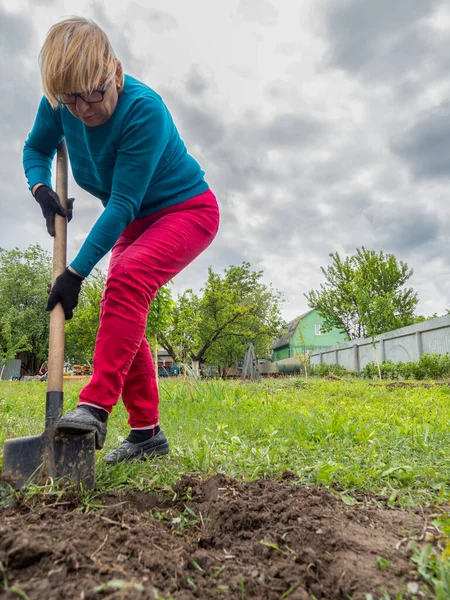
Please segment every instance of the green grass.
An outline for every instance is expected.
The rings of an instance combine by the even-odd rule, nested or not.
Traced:
[[[450,410],[450,387],[440,386],[395,388],[355,379],[345,379],[335,382],[294,378],[264,380],[258,383],[212,380],[198,382],[180,379],[160,380],[161,404],[161,424],[171,443],[171,454],[167,457],[144,463],[106,467],[100,461],[103,454],[120,443],[128,432],[127,415],[120,401],[109,420],[107,443],[98,455],[97,472],[97,489],[83,494],[80,511],[95,510],[99,505],[101,493],[122,488],[145,490],[170,490],[177,479],[186,473],[201,477],[216,473],[224,473],[242,480],[279,476],[287,469],[293,472],[298,483],[325,485],[335,490],[346,504],[352,504],[365,494],[375,494],[382,504],[392,506],[435,505],[438,510],[450,501]],[[46,385],[38,382],[0,382],[0,447],[7,438],[32,435],[43,430]],[[413,557],[417,569],[440,599],[450,597],[450,516],[444,515],[441,525],[447,546],[441,546],[442,554],[417,549]],[[65,385],[65,410],[75,406],[82,382],[68,381]],[[31,498],[37,490],[30,486],[25,493]],[[55,488],[45,493],[63,494]]]
[[[391,388],[357,380],[332,381],[289,379],[269,379],[258,383],[234,381],[161,380],[161,423],[171,443],[171,457],[154,462],[150,470],[147,465],[119,466],[109,470],[102,466],[100,451],[98,464],[99,482],[107,488],[128,485],[142,489],[170,485],[185,472],[201,475],[221,472],[245,480],[280,475],[286,468],[294,472],[299,482],[331,486],[345,493],[345,498],[351,503],[351,494],[369,492],[385,497],[387,502],[400,504],[444,502],[450,500],[450,450],[449,445],[450,419],[450,389],[446,386]],[[0,382],[0,446],[6,438],[38,434],[43,428],[46,386],[38,382]],[[119,444],[128,431],[126,411],[120,401],[110,419],[105,452]],[[82,384],[78,381],[65,382],[65,409],[74,407]]]

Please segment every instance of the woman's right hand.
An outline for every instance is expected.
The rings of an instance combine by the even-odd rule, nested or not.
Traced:
[[[54,218],[56,214],[68,219],[68,223],[71,220],[73,211],[73,198],[68,199],[68,210],[66,211],[61,204],[58,195],[49,187],[43,184],[37,187],[34,192],[34,197],[39,204],[46,222],[47,231],[53,238],[55,235]]]

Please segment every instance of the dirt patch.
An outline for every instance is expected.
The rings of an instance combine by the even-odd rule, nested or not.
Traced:
[[[379,508],[374,501],[366,498],[357,505],[347,506],[338,495],[319,487],[294,485],[287,472],[283,482],[266,480],[243,484],[219,475],[203,481],[187,478],[179,482],[170,498],[143,493],[111,494],[103,498],[104,509],[84,514],[69,497],[52,504],[43,502],[32,509],[23,506],[9,507],[0,516],[0,560],[4,567],[4,577],[0,573],[0,598],[18,598],[17,593],[2,588],[2,579],[26,593],[31,600],[123,598],[138,599],[173,598],[177,600],[208,599],[307,600],[311,598],[334,600],[361,600],[371,593],[377,600],[385,588],[392,597],[401,589],[404,593],[408,583],[416,580],[408,554],[407,537],[423,532],[424,517],[404,511]]]
[[[425,383],[421,383],[405,381],[395,381],[388,383],[371,383],[370,385],[373,387],[382,387],[395,389],[408,388],[417,388],[432,389],[436,387],[448,387],[450,386],[449,382],[441,382]]]

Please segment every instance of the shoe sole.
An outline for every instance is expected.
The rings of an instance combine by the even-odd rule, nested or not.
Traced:
[[[127,455],[120,460],[106,460],[106,457],[103,459],[106,464],[114,465],[126,462],[139,461],[144,461],[152,457],[157,456],[163,456],[168,454],[170,450],[169,442],[165,442],[160,445],[155,447],[154,447],[147,451],[142,451],[138,453],[134,454]]]
[[[98,430],[94,425],[90,427],[86,425],[74,423],[68,424],[62,424],[56,425],[56,430],[65,433],[79,434],[88,433],[95,433],[95,448],[100,450],[103,446],[105,440],[101,441],[100,436]]]
[[[159,447],[153,448],[150,451],[146,452],[145,451],[136,457],[143,460],[144,460],[149,457],[156,455],[163,456],[168,454],[169,452],[169,443],[167,442],[162,444]]]

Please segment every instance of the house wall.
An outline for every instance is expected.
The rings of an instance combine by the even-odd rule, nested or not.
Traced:
[[[277,361],[285,359],[290,357],[290,347],[288,346],[284,346],[273,351],[272,361]]]
[[[168,367],[173,366],[174,362],[171,356],[167,354],[160,355],[162,354],[158,353],[158,367]]]
[[[323,324],[323,318],[314,311],[302,318],[300,323],[290,341],[290,356],[294,356],[302,352],[306,344],[306,350],[311,350],[330,347],[342,343],[346,341],[346,336],[335,328],[324,334],[320,335],[316,335],[315,326]]]

